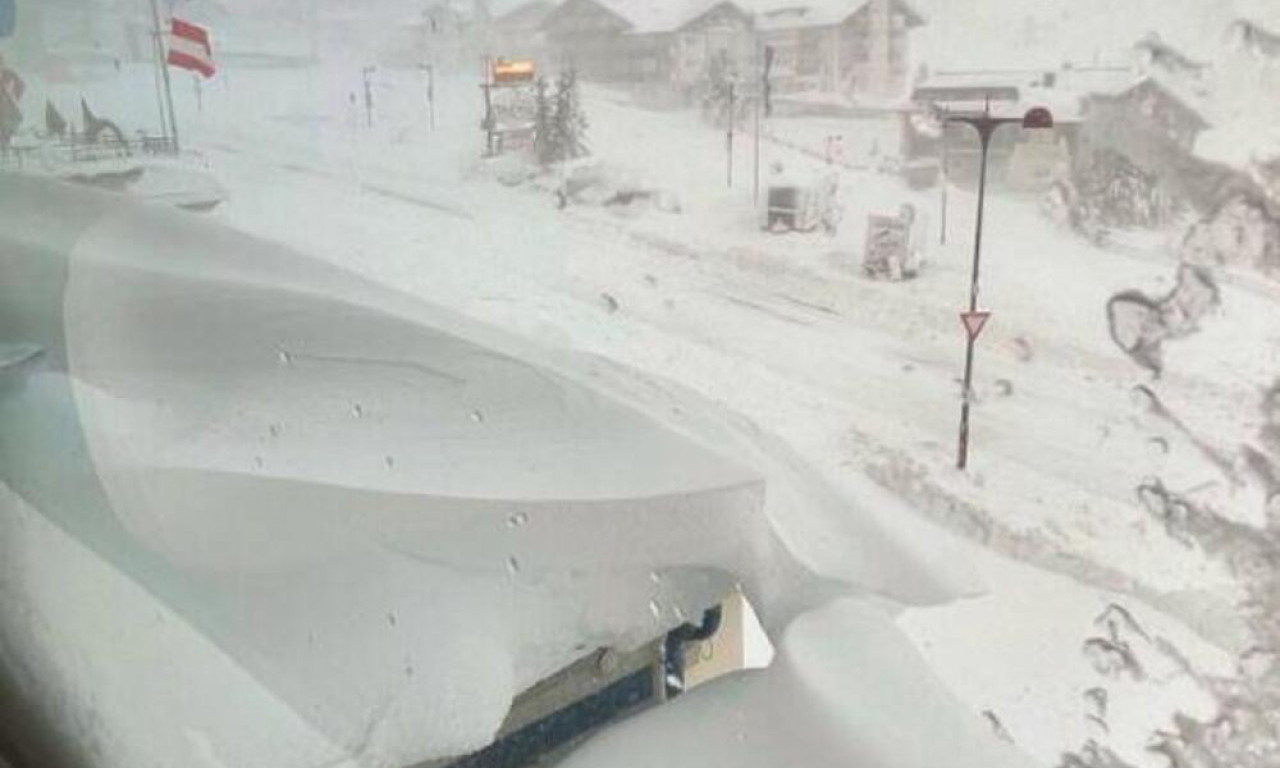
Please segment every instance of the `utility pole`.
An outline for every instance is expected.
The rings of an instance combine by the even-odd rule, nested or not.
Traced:
[[[492,91],[494,79],[493,70],[493,63],[491,57],[486,55],[483,60],[483,69],[481,88],[484,98],[484,111],[483,125],[486,135],[486,146],[485,157],[493,157],[495,153],[495,117],[493,108]]]
[[[735,84],[731,80],[728,85],[728,118],[727,141],[727,173],[728,187],[732,189],[733,183],[733,159],[734,137],[735,107]]]
[[[366,66],[362,70],[363,85],[367,127],[372,127],[373,123],[373,91],[371,77],[376,70],[374,66]]]
[[[971,274],[968,311],[960,314],[967,336],[957,463],[958,469],[964,470],[968,463],[971,403],[973,398],[972,381],[976,340],[990,317],[990,312],[978,310],[979,284],[988,158],[991,139],[997,128],[1008,123],[1020,123],[1024,129],[1049,129],[1053,127],[1053,117],[1045,108],[1032,108],[1023,118],[1005,118],[993,117],[990,112],[990,100],[988,96],[983,112],[979,115],[949,117],[944,124],[944,138],[946,124],[952,122],[968,124],[977,132],[981,147],[980,171],[974,246]]]
[[[170,76],[166,59],[160,13],[157,0],[150,0],[154,29],[156,59],[162,78],[169,125],[168,137],[171,138],[174,153],[177,154],[180,150],[179,136],[172,94]],[[162,123],[164,113],[162,105]]]
[[[946,116],[944,110],[941,125],[941,170],[940,177],[941,181],[940,220],[940,244],[945,245],[947,240],[948,195],[949,177],[949,153]]]
[[[757,205],[759,198],[760,174],[760,156],[761,134],[763,128],[762,119],[772,115],[772,97],[771,74],[776,51],[772,45],[763,45],[763,63],[760,73],[760,83],[761,93],[758,103],[756,115],[755,177],[755,194]],[[760,52],[760,48],[757,44],[757,56]]]
[[[435,88],[434,66],[430,64],[426,65],[428,81],[427,90],[427,94],[429,109],[429,125],[431,130],[434,131],[436,127]]]
[[[753,203],[758,205],[760,186],[760,163],[762,116],[763,102],[766,96],[766,84],[767,76],[764,71],[762,64],[760,47],[758,37],[753,37],[753,54],[756,71],[759,78],[758,86],[759,90],[758,96],[755,100],[754,117],[753,182]]]

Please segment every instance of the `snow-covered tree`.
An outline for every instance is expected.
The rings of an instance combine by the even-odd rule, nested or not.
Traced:
[[[540,79],[536,85],[535,100],[535,125],[534,149],[539,163],[546,166],[585,156],[589,153],[586,143],[587,120],[582,110],[580,94],[576,73],[573,69],[564,72],[557,77],[555,90],[552,94],[545,81]]]
[[[535,85],[534,108],[534,153],[540,165],[547,166],[585,156],[589,153],[586,143],[587,120],[582,110],[580,93],[575,70],[568,70],[557,77],[554,94],[544,79],[539,79]]]
[[[1268,208],[1262,201],[1241,196],[1229,200],[1215,212],[1191,228],[1183,242],[1181,255],[1184,260],[1205,265],[1239,265],[1252,267],[1264,273],[1280,276],[1280,221],[1270,215]]]
[[[703,118],[717,128],[726,129],[731,125],[739,123],[745,112],[746,99],[737,85],[738,76],[724,52],[710,58],[696,88],[700,108]]]
[[[1071,200],[1070,220],[1087,229],[1100,227],[1113,228],[1157,228],[1167,223],[1175,214],[1177,206],[1164,189],[1157,177],[1142,170],[1118,152],[1105,150],[1096,154],[1088,166],[1077,171],[1073,180],[1074,194]]]
[[[539,77],[535,84],[534,140],[533,148],[535,155],[540,165],[547,166],[555,161],[551,137],[552,127],[552,107],[548,91],[548,85],[544,77]]]

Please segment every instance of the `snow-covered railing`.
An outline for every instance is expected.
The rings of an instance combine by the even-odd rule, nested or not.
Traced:
[[[176,149],[171,137],[141,135],[137,138],[122,141],[113,138],[91,143],[78,140],[74,137],[68,140],[15,145],[0,153],[0,168],[19,169],[26,167],[38,158],[69,164],[93,162],[137,156],[155,156],[176,154]]]

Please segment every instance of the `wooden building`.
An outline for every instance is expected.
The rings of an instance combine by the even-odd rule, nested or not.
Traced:
[[[556,5],[548,0],[532,0],[510,10],[494,19],[491,26],[491,54],[502,58],[542,61],[547,53],[547,42],[543,27],[544,22],[555,11]]]
[[[776,86],[782,93],[810,91],[840,94],[855,99],[888,100],[903,96],[908,84],[910,31],[924,24],[924,18],[903,0],[797,0],[793,2],[781,0],[764,9],[756,18],[762,39],[776,51]]]
[[[734,2],[718,2],[698,11],[684,22],[672,33],[669,79],[678,89],[690,88],[705,77],[741,79],[751,76],[757,65],[755,57],[756,38],[752,16]]]
[[[678,25],[677,3],[664,4],[656,0],[565,0],[544,20],[542,27],[549,45],[560,66],[574,66],[584,78],[606,81],[642,81],[662,79],[670,69],[671,34]]]
[[[1142,156],[1147,148],[1168,146],[1184,153],[1190,153],[1198,137],[1209,125],[1195,95],[1188,93],[1159,77],[1147,76],[1116,94],[1100,93],[1088,96],[1084,109],[1089,135],[1093,141],[1107,144],[1136,160]]]

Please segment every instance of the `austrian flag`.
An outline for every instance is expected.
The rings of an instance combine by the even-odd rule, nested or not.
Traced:
[[[197,72],[206,78],[212,77],[216,70],[207,30],[199,26],[174,18],[172,22],[168,43],[167,61],[169,65]]]

